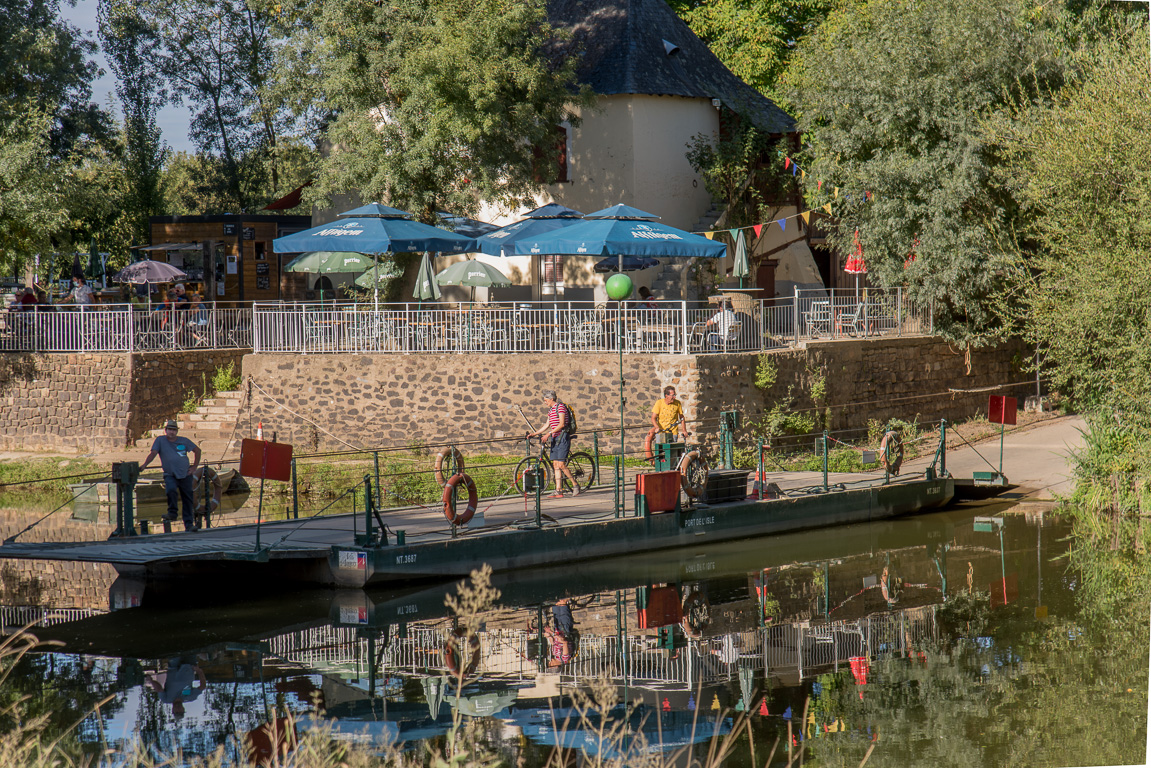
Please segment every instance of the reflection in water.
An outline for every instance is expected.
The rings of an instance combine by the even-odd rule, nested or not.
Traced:
[[[215,596],[161,593],[121,579],[113,590],[113,606],[141,606],[53,624],[40,634],[65,641],[65,651],[29,659],[20,680],[50,678],[88,665],[91,697],[114,694],[113,703],[86,720],[79,739],[92,746],[139,736],[160,749],[205,755],[219,744],[238,754],[237,734],[253,733],[291,710],[308,729],[313,701],[335,718],[335,737],[375,745],[441,739],[460,718],[507,764],[543,765],[556,748],[616,759],[653,751],[670,755],[689,744],[702,759],[713,737],[737,733],[736,766],[756,748],[760,765],[777,739],[776,765],[805,752],[805,759],[856,766],[874,744],[874,761],[893,764],[1056,765],[1141,761],[1146,727],[1146,605],[1135,605],[1123,626],[1086,621],[1076,599],[1077,574],[1065,560],[1067,530],[1049,517],[1007,514],[1002,529],[976,524],[971,513],[960,510],[930,516],[605,561],[494,577],[500,600],[472,616],[453,616],[444,609],[445,586],[391,592],[319,591],[221,606]],[[27,619],[29,611],[5,610],[7,626]],[[589,695],[598,704],[584,717]]]

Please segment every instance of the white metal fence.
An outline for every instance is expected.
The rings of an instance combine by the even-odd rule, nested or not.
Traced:
[[[168,309],[149,311],[123,304],[0,313],[0,350],[50,352],[103,352],[166,351],[186,349],[251,348],[259,352],[328,353],[488,353],[607,352],[693,354],[720,352],[749,352],[796,345],[809,339],[931,334],[931,312],[908,302],[900,289],[860,291],[796,291],[794,296],[755,301],[739,295],[729,309],[684,302],[626,303],[603,305],[574,302],[519,303],[502,305],[278,303],[239,308],[214,305],[200,310]]]
[[[67,352],[109,352],[164,351],[201,348],[247,348],[252,346],[252,310],[248,307],[213,305],[200,309],[159,308],[151,310],[124,304],[66,307],[52,306],[0,313],[0,351]]]

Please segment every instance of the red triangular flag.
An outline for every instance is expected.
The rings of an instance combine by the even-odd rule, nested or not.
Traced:
[[[753,226],[754,231],[757,238],[761,236],[761,231],[764,225],[762,224],[758,224]]]
[[[766,698],[761,700],[761,704],[758,713],[765,716],[769,715],[768,706],[767,708]]]
[[[663,711],[671,711],[671,707],[669,699],[665,697],[663,701],[662,706]]]
[[[818,181],[817,182],[817,189],[820,190],[821,190],[822,186],[822,181],[820,180]]]
[[[789,157],[785,157],[785,170],[789,169],[791,166],[792,161]]]

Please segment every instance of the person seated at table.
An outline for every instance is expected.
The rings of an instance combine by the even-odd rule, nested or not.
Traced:
[[[33,287],[28,286],[23,289],[22,294],[18,296],[20,307],[23,311],[34,311],[39,302],[36,295]]]
[[[731,326],[737,320],[732,310],[728,299],[724,296],[721,300],[719,310],[705,322],[705,329],[709,331],[707,338],[710,346],[715,347],[722,346]]]
[[[85,278],[78,276],[72,276],[72,282],[73,286],[72,290],[61,302],[70,302],[79,306],[91,305],[94,303],[92,290],[87,284]]]
[[[209,323],[209,314],[208,309],[198,293],[193,292],[189,296],[188,302],[190,314],[189,326],[194,340],[197,345],[206,343],[205,331]]]
[[[174,308],[180,310],[186,310],[191,307],[191,303],[186,292],[184,284],[175,284],[170,292],[170,298],[172,298]]]
[[[651,292],[647,286],[641,286],[638,290],[638,295],[639,299],[638,303],[638,307],[642,309],[658,309],[659,306]]]

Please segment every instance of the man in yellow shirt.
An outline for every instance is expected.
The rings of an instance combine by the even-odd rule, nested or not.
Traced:
[[[668,386],[663,389],[663,397],[654,404],[651,417],[653,425],[651,437],[660,432],[668,432],[673,438],[677,427],[685,440],[691,434],[687,429],[682,403],[676,397],[676,391],[674,387]]]

